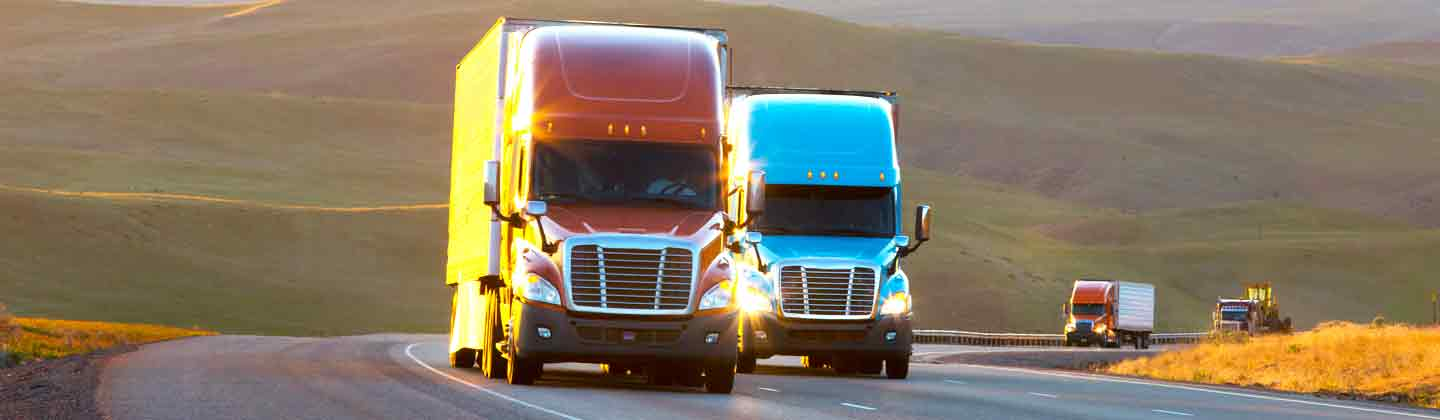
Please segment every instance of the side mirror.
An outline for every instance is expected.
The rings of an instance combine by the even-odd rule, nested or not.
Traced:
[[[527,215],[534,217],[538,217],[546,215],[548,211],[548,204],[544,201],[540,201],[528,201],[524,210]]]
[[[748,178],[745,200],[746,204],[747,219],[753,218],[764,213],[765,203],[765,172],[761,171],[751,171]]]
[[[762,242],[763,238],[763,234],[759,232],[751,231],[746,232],[744,239],[745,242],[751,245],[756,245]]]
[[[916,207],[915,224],[915,235],[917,243],[922,243],[931,239],[931,206],[923,204]]]
[[[897,235],[894,240],[896,247],[901,248],[906,248],[910,245],[911,241],[909,236],[905,235]]]
[[[495,160],[490,160],[485,162],[484,167],[484,173],[483,202],[488,206],[495,206],[500,203],[499,192],[499,161]]]

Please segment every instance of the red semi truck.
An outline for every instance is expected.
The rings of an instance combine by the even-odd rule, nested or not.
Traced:
[[[540,377],[544,363],[580,362],[605,364],[614,373],[639,371],[658,384],[702,385],[710,392],[729,393],[733,385],[738,332],[732,250],[738,227],[725,211],[726,196],[744,193],[748,173],[732,177],[721,132],[728,52],[722,30],[501,18],[457,67],[447,270],[446,283],[454,287],[450,350],[454,367],[480,366],[486,376],[526,385]]]

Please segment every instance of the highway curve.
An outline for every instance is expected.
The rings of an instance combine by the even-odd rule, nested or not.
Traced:
[[[443,335],[375,335],[332,338],[233,336],[198,337],[150,345],[112,360],[103,374],[98,398],[102,410],[114,419],[320,419],[343,418],[407,419],[665,419],[690,418],[1081,418],[1108,419],[1226,418],[1272,420],[1282,418],[1440,418],[1440,411],[1398,408],[1386,405],[1328,400],[1301,395],[1138,381],[1080,374],[964,365],[913,364],[909,380],[899,381],[873,377],[839,377],[800,368],[795,357],[764,360],[757,374],[739,375],[733,395],[709,395],[697,389],[649,387],[640,379],[603,377],[595,365],[549,365],[537,386],[512,386],[482,377],[478,371],[447,367]],[[931,354],[965,348],[950,346],[922,346],[916,351]]]

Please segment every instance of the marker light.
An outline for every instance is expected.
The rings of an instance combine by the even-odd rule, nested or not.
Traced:
[[[719,332],[709,332],[705,337],[705,342],[708,344],[714,344],[718,343],[719,336]]]
[[[813,171],[807,171],[807,179],[813,179],[814,175]]]
[[[607,134],[612,135],[614,135],[614,125],[614,123],[607,124]]]
[[[552,337],[552,332],[549,328],[545,327],[537,327],[537,334],[540,338],[544,339],[548,339]]]
[[[879,179],[882,181],[884,181],[886,177],[884,172],[881,172],[879,175]]]

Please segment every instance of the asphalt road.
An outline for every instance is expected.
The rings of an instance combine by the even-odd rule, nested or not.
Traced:
[[[707,395],[698,389],[649,387],[639,378],[604,377],[594,364],[547,365],[544,376],[535,386],[512,386],[482,377],[478,371],[448,368],[444,337],[431,335],[378,335],[334,338],[305,338],[234,336],[202,337],[155,344],[112,360],[102,376],[99,404],[113,419],[321,419],[344,418],[414,419],[526,419],[839,418],[1154,419],[1187,418],[1283,419],[1419,418],[1440,419],[1440,411],[1407,409],[1387,405],[1337,401],[1297,395],[1111,378],[1091,375],[980,366],[913,364],[909,379],[901,381],[872,377],[840,377],[801,368],[796,357],[762,360],[757,374],[739,375],[733,395]],[[949,352],[986,350],[959,346],[917,346],[917,359]]]

